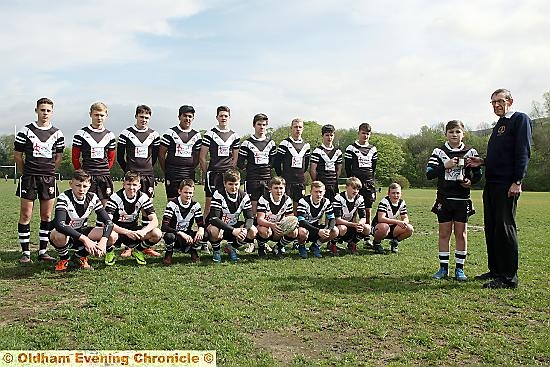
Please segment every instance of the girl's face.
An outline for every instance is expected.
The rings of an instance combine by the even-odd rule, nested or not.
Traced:
[[[461,144],[464,137],[464,132],[461,128],[457,127],[450,129],[446,131],[446,136],[449,143],[452,147],[457,147]]]

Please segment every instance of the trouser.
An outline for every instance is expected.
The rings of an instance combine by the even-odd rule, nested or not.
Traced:
[[[518,197],[516,196],[508,197],[509,185],[501,184],[494,184],[486,183],[483,194],[485,235],[486,241],[489,271],[496,277],[502,278],[505,281],[511,283],[517,283],[518,257],[518,245],[516,223],[515,219]]]

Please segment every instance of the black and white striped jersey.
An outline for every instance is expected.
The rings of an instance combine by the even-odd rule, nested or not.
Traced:
[[[249,195],[243,191],[239,190],[235,196],[233,197],[224,190],[222,191],[216,190],[213,195],[209,214],[209,218],[217,217],[230,226],[234,226],[239,220],[240,214],[243,213],[246,219],[252,218],[251,213],[251,201]],[[250,218],[246,217],[250,214]]]
[[[346,191],[344,191],[335,196],[335,198],[332,204],[334,209],[334,213],[336,218],[341,218],[347,221],[354,221],[354,218],[357,217],[361,219],[366,217],[366,211],[364,203],[364,199],[362,195],[357,195],[352,199],[349,198]]]
[[[194,171],[199,161],[199,156],[202,140],[200,133],[193,129],[183,130],[177,125],[167,130],[163,135],[161,139],[161,145],[166,147],[167,151],[165,163],[165,178],[169,180],[195,179]]]
[[[232,130],[226,130],[222,131],[215,127],[205,133],[202,141],[202,145],[208,147],[210,155],[210,159],[207,171],[220,172],[224,172],[233,167],[232,162],[233,150],[239,150],[240,139],[239,135]]]
[[[393,204],[388,196],[386,196],[378,203],[377,213],[374,217],[372,221],[372,228],[378,223],[378,213],[384,213],[386,218],[400,220],[402,215],[408,215],[407,207],[405,202],[402,198],[395,204]]]
[[[117,144],[117,160],[124,172],[131,171],[139,172],[143,175],[149,176],[153,175],[153,166],[157,159],[158,153],[158,149],[160,145],[160,137],[159,133],[149,128],[142,130],[137,129],[134,125],[122,131],[119,136]]]
[[[55,162],[56,154],[63,153],[65,145],[64,137],[61,131],[55,127],[51,126],[43,127],[39,127],[35,121],[25,126],[17,133],[14,143],[14,149],[15,151],[24,153],[25,159],[23,169],[23,174],[28,175],[44,175],[53,176],[55,173]]]
[[[323,197],[318,204],[314,204],[312,200],[311,195],[307,195],[299,200],[298,205],[297,211],[297,215],[299,222],[304,220],[309,223],[313,225],[319,224],[319,222],[324,214],[327,220],[335,219],[333,207],[328,198]]]
[[[292,199],[285,194],[282,195],[280,200],[276,203],[271,193],[270,193],[259,198],[257,208],[257,213],[261,212],[265,213],[265,219],[270,222],[275,223],[280,222],[284,216],[293,215],[293,204]]]
[[[314,149],[311,155],[311,163],[317,164],[316,170],[317,174],[317,179],[327,185],[334,185],[337,181],[338,177],[337,176],[338,167],[343,163],[343,158],[341,150],[335,147],[328,148],[323,145],[321,145]]]
[[[375,173],[378,156],[377,149],[373,144],[360,145],[357,141],[347,147],[345,153],[345,166],[347,177],[357,177],[363,182],[373,183],[375,178]]]
[[[282,141],[278,146],[274,164],[277,175],[284,177],[288,184],[293,183],[298,183],[303,184],[305,181],[305,177],[304,173],[307,171],[309,164],[311,152],[310,149],[310,144],[306,142],[302,139],[298,140],[294,140],[291,136]]]
[[[67,190],[59,195],[56,202],[55,211],[63,211],[67,214],[66,217],[65,224],[75,230],[78,230],[87,226],[88,222],[88,219],[92,212],[97,212],[104,209],[101,201],[95,193],[88,192],[82,200],[79,200],[74,197],[72,190]]]
[[[163,215],[162,226],[162,230],[169,233],[182,232],[188,232],[192,227],[195,222],[199,228],[205,226],[201,207],[199,203],[193,200],[192,200],[187,204],[183,204],[180,198],[178,197],[168,202]]]
[[[251,136],[240,145],[237,166],[246,171],[246,181],[261,180],[269,180],[271,177],[271,169],[277,149],[275,142],[269,138],[259,139],[253,136]]]
[[[82,160],[82,167],[89,175],[109,175],[109,169],[108,152],[111,151],[114,153],[116,146],[116,138],[114,134],[105,128],[101,129],[95,129],[90,126],[86,126],[76,132],[73,138],[72,146],[80,149]]]
[[[138,223],[141,212],[146,216],[156,213],[151,199],[144,193],[137,191],[135,198],[129,199],[126,195],[124,189],[121,189],[111,195],[106,204],[105,209],[115,224],[121,227],[129,229],[138,227]]]

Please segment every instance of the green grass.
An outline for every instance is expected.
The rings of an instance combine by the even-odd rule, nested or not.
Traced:
[[[438,268],[436,217],[429,212],[435,195],[433,190],[406,190],[405,195],[415,232],[412,238],[403,242],[398,255],[376,255],[361,249],[361,256],[300,260],[294,255],[282,261],[258,260],[255,256],[241,254],[241,263],[216,265],[203,256],[202,265],[193,265],[188,256],[176,255],[176,264],[168,268],[163,266],[160,259],[148,259],[148,266],[138,267],[132,259],[119,260],[115,266],[106,269],[100,260],[92,260],[96,272],[71,271],[65,274],[55,274],[50,266],[36,263],[29,267],[18,266],[19,250],[16,230],[19,207],[13,183],[0,183],[0,192],[5,223],[0,234],[0,349],[216,349],[220,366],[348,366],[375,365],[548,365],[550,361],[550,342],[548,242],[550,215],[544,210],[550,206],[549,193],[526,193],[521,196],[517,217],[520,242],[520,288],[516,290],[486,290],[478,280],[459,283],[452,280],[436,281],[430,278]],[[486,270],[486,257],[482,227],[481,191],[474,191],[473,198],[477,213],[472,219],[466,273],[471,277]],[[154,205],[161,215],[165,202],[162,185]],[[202,187],[198,187],[197,195],[202,202]],[[35,220],[32,240],[37,241]]]

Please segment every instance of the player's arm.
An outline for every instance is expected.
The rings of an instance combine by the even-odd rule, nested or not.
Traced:
[[[151,151],[152,157],[152,165],[153,167],[156,163],[158,159],[160,147],[160,137],[157,136],[154,140],[153,143]]]
[[[100,206],[96,211],[97,218],[100,222],[104,223],[102,236],[97,245],[101,253],[97,253],[98,257],[105,253],[107,241],[113,230],[113,223],[110,217],[107,212],[103,206]]]
[[[56,153],[55,157],[55,161],[54,166],[56,171],[59,168],[63,158],[63,153]]]
[[[126,159],[125,161],[126,145],[122,142],[124,142],[124,140],[123,136],[120,136],[117,145],[117,150],[116,148],[117,153],[116,155],[117,161],[124,173],[125,171],[126,173]]]
[[[313,160],[310,164],[310,175],[312,180],[315,181],[317,180],[317,163],[314,163]]]
[[[148,232],[149,232],[158,227],[159,223],[156,213],[153,212],[145,216],[148,220],[149,221],[147,225],[136,232],[141,233],[143,238]]]
[[[81,150],[80,146],[77,146],[73,145],[72,147],[71,158],[74,169],[77,170],[81,168],[80,156],[81,158]]]
[[[336,223],[336,220],[333,207],[332,208],[332,204],[329,203],[326,209],[325,215],[328,226],[327,226],[329,230],[331,230],[335,227]]]
[[[22,173],[23,171],[24,164],[23,157],[23,152],[18,151],[14,151],[14,160],[16,165],[16,169],[18,173]]]
[[[282,176],[282,167],[284,159],[285,154],[285,150],[282,145],[279,145],[276,152],[273,163],[273,168],[274,168],[277,175],[278,176]]]
[[[259,210],[256,214],[256,217],[258,225],[261,226],[269,228],[274,228],[276,225],[277,227],[277,223],[271,222],[265,219],[266,216],[265,212],[261,212]]]
[[[159,148],[158,154],[158,158],[159,164],[163,172],[166,172],[166,157],[168,150],[166,146],[162,145]]]
[[[202,211],[202,209],[198,203],[197,202],[196,207],[194,213],[194,218],[198,228],[197,227],[197,232],[194,238],[194,243],[196,243],[202,241],[204,237],[205,233],[205,223]]]
[[[311,153],[309,147],[304,155],[304,172],[307,172],[308,168],[309,168]]]
[[[352,171],[352,159],[353,161],[352,154],[353,154],[351,150],[346,149],[345,155],[344,158],[344,162],[346,174],[347,177],[353,177],[354,175]]]
[[[238,152],[237,167],[238,168],[242,170],[245,170],[247,159],[248,153],[246,149],[243,145],[241,145]]]
[[[232,167],[236,167],[239,155],[239,149],[237,148],[233,148],[232,153]]]
[[[426,177],[429,181],[430,180],[440,177],[443,173],[445,169],[445,167],[443,163],[436,153],[436,150],[434,150],[428,161],[426,168]]]
[[[205,145],[202,145],[200,149],[199,158],[199,162],[200,168],[204,175],[206,175],[207,169],[207,160],[206,160],[209,147]]]
[[[226,223],[221,219],[222,213],[221,208],[216,207],[212,206],[210,210],[209,216],[210,218],[209,223],[219,228],[220,229],[227,231],[232,232],[235,228]]]

